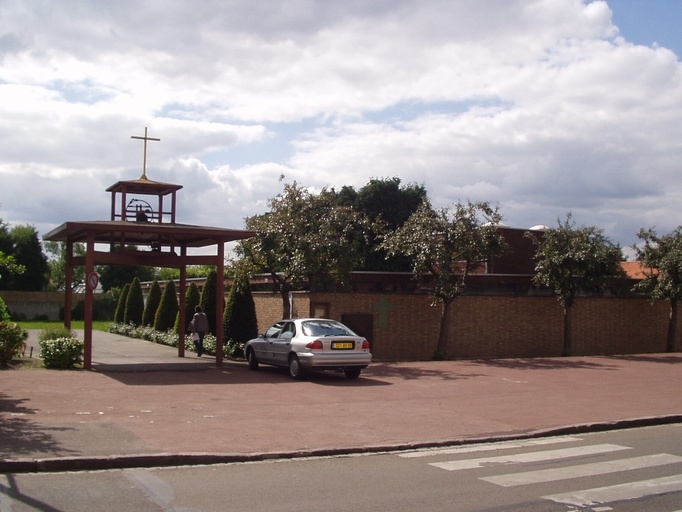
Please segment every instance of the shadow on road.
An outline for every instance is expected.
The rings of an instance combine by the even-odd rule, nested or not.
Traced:
[[[62,448],[52,433],[74,430],[69,428],[49,427],[32,422],[29,417],[36,412],[22,404],[26,400],[10,398],[5,394],[0,392],[0,457],[7,459],[15,459],[24,456],[34,456],[41,453],[60,456],[76,454],[74,451]]]

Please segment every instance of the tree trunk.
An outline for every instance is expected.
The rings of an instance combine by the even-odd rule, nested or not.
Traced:
[[[563,338],[563,356],[568,356],[572,355],[572,305],[565,305],[564,308]]]
[[[451,312],[454,299],[447,300],[443,300],[443,304],[439,335],[438,344],[434,358],[443,359],[447,359],[448,331],[450,314]]]
[[[674,299],[670,301],[670,314],[667,337],[667,344],[666,348],[667,352],[673,352],[675,348],[676,328],[678,312],[678,303]]]
[[[281,288],[280,293],[282,300],[282,319],[287,319],[291,318],[291,306],[289,296],[289,290],[286,288]]]

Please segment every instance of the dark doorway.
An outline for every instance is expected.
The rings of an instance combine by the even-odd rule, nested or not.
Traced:
[[[373,336],[373,315],[366,313],[352,313],[350,314],[342,314],[341,321],[359,335],[365,337],[371,344]]]

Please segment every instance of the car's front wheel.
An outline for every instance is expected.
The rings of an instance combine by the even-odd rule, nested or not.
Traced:
[[[352,380],[356,379],[360,376],[361,372],[361,368],[349,368],[344,370],[344,373],[347,378],[348,379]]]
[[[250,370],[257,370],[259,366],[259,363],[256,357],[253,349],[249,349],[246,355],[248,366]]]
[[[296,380],[300,380],[304,374],[304,368],[301,366],[299,358],[295,355],[291,355],[289,359],[289,372],[291,377]]]

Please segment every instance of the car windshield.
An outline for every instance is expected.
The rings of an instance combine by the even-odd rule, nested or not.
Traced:
[[[326,320],[310,320],[302,323],[302,330],[305,336],[356,336],[356,334],[344,325],[338,322]]]

